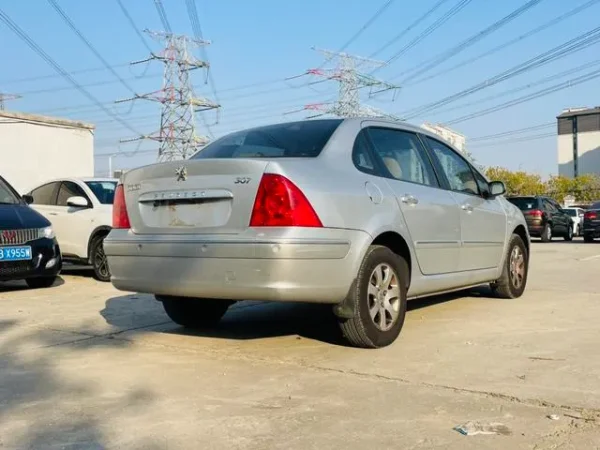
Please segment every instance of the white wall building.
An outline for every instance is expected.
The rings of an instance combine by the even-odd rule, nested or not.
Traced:
[[[436,134],[448,142],[463,153],[466,151],[466,137],[462,134],[455,131],[447,127],[440,124],[436,124],[424,123],[421,127],[431,132]]]
[[[0,153],[1,157],[0,174],[21,194],[25,193],[33,187],[50,179],[65,177],[82,177],[94,175],[94,125],[75,121],[14,112],[0,111]]]
[[[558,126],[557,148],[558,152],[558,174],[568,177],[574,177],[585,174],[600,174],[600,107],[594,108],[573,108],[564,110],[557,118]]]

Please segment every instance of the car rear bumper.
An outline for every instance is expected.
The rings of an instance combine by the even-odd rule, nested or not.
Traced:
[[[32,249],[32,260],[26,261],[12,261],[0,262],[0,281],[22,280],[28,278],[57,276],[60,272],[62,268],[62,259],[59,246],[55,239],[48,239],[43,238],[25,244],[30,245]]]
[[[117,289],[162,295],[239,300],[293,301],[319,303],[338,303],[344,299],[357,273],[365,251],[371,240],[370,235],[361,231],[319,229],[311,231],[311,238],[246,238],[219,236],[158,236],[136,235],[127,230],[113,230],[105,240],[104,245],[112,275],[111,282]]]
[[[592,226],[584,224],[583,227],[583,234],[594,238],[599,238],[600,236],[600,226]]]

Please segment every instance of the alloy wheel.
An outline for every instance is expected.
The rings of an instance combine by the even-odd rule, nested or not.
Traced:
[[[525,258],[524,254],[522,250],[519,246],[515,246],[511,252],[509,263],[510,280],[512,284],[515,289],[520,289],[524,281],[525,275]]]
[[[94,256],[94,265],[98,273],[102,278],[106,278],[110,277],[110,271],[108,265],[107,258],[103,248],[102,242],[100,242],[97,247]]]
[[[400,286],[398,280],[398,276],[392,267],[384,262],[375,267],[370,277],[368,288],[368,305],[370,316],[375,326],[381,331],[387,331],[391,329],[398,319],[400,312]]]

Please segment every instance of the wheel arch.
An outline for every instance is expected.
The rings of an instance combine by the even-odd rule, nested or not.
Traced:
[[[373,240],[370,245],[380,245],[388,248],[398,255],[404,258],[408,266],[408,279],[406,280],[407,284],[407,290],[410,286],[414,267],[412,259],[412,255],[407,241],[402,235],[394,231],[385,231],[376,236]]]
[[[87,259],[90,264],[92,256],[91,253],[92,248],[92,244],[97,236],[105,236],[109,234],[112,229],[110,226],[102,225],[95,228],[91,234],[88,241],[87,250]]]
[[[529,255],[530,252],[530,241],[528,237],[527,231],[524,225],[520,224],[513,230],[513,234],[517,234],[523,241],[527,251]]]

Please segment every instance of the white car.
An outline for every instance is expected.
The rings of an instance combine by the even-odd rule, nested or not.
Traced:
[[[581,236],[583,231],[582,225],[583,225],[584,210],[582,208],[572,207],[567,208],[563,208],[566,213],[570,216],[573,223],[573,234],[576,236]]]
[[[43,215],[51,222],[61,249],[64,261],[76,264],[92,265],[96,279],[102,281],[110,281],[110,273],[103,247],[103,241],[110,231],[112,224],[112,208],[115,191],[118,180],[109,178],[67,178],[49,181],[31,190],[28,194],[34,199],[30,206]]]

